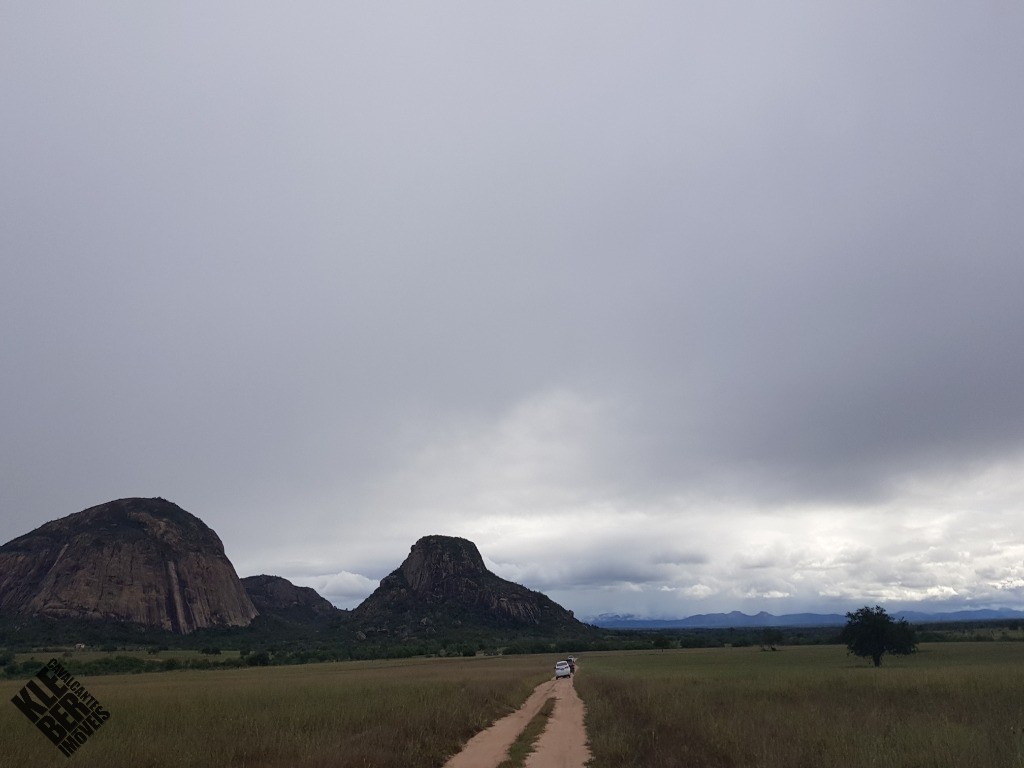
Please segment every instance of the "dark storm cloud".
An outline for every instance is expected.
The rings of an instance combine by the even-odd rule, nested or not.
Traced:
[[[824,599],[854,595],[855,568],[829,556],[869,546],[856,530],[856,510],[913,509],[898,518],[916,522],[949,497],[976,502],[947,484],[982,490],[983,534],[952,524],[935,533],[1002,541],[1007,516],[1022,503],[1010,478],[1024,450],[1024,220],[1018,213],[1024,194],[1024,14],[1013,4],[794,4],[466,7],[187,4],[134,6],[101,3],[12,9],[0,31],[0,129],[2,482],[0,540],[112,497],[162,494],[203,517],[218,531],[242,571],[287,570],[346,599],[398,564],[418,534],[471,532],[516,574],[583,587],[628,583],[687,600]],[[918,529],[907,527],[879,557],[879,593],[907,567],[918,596],[939,565],[909,558]],[[565,569],[551,568],[533,526],[549,525],[588,544]],[[1001,555],[972,555],[991,575],[977,594],[1019,594],[1010,544]],[[619,560],[604,558],[625,526],[642,524],[659,546],[631,546]],[[754,585],[738,572],[764,555],[764,578]],[[815,587],[797,577],[806,562],[817,562]],[[806,541],[785,547],[781,532]]]

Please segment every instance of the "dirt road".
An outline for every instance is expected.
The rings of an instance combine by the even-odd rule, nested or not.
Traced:
[[[526,760],[526,768],[583,768],[591,756],[586,744],[584,721],[585,707],[577,695],[571,678],[546,681],[538,686],[519,710],[494,723],[491,727],[479,733],[468,742],[462,752],[454,756],[445,764],[445,768],[495,768],[506,758],[509,746],[550,697],[557,700],[546,728],[535,745],[535,750]]]

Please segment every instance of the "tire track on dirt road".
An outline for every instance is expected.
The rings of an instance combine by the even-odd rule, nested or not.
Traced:
[[[549,680],[538,685],[520,708],[470,739],[461,752],[449,759],[443,768],[496,768],[507,756],[509,747],[549,698],[556,698],[555,706],[546,727],[535,745],[535,751],[528,756],[525,764],[526,768],[583,768],[590,755],[586,742],[584,719],[585,709],[575,690],[572,678],[558,680]]]
[[[553,712],[544,731],[535,744],[535,751],[528,755],[525,762],[525,768],[583,768],[592,756],[588,747],[584,720],[585,716],[585,706],[575,690],[573,679],[556,681],[555,691],[556,701]]]

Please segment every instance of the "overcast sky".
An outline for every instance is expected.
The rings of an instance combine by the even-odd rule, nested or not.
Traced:
[[[545,592],[583,618],[610,611],[668,618],[715,611],[851,610],[869,603],[895,608],[1024,607],[1024,9],[1020,2],[690,2],[175,3],[2,3],[0,21],[0,542],[92,505],[127,496],[164,496],[217,530],[239,574],[277,573],[352,608],[428,533],[469,537],[496,574]]]

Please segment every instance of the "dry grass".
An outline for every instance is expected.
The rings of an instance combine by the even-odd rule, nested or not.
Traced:
[[[297,666],[82,678],[84,685],[111,713],[111,719],[71,759],[82,765],[101,765],[107,768],[157,768],[183,765],[192,768],[281,768],[439,766],[476,732],[519,706],[538,683],[549,676],[551,663],[547,657],[473,658],[334,663]],[[11,704],[0,706],[0,761],[21,767],[68,765],[67,759]],[[25,681],[0,682],[0,697],[8,701]]]
[[[595,768],[734,768],[791,768],[941,766],[1024,766],[1024,643],[965,643],[925,646],[915,656],[887,660],[878,670],[834,647],[787,648],[777,654],[748,649],[729,649],[589,655],[576,686],[588,709],[587,722]]]
[[[575,683],[588,708],[587,724],[595,768],[779,768],[946,766],[1024,766],[1024,643],[927,644],[913,657],[887,659],[879,670],[835,647],[800,647],[769,654],[748,648],[626,653],[587,654]],[[86,686],[111,712],[111,720],[71,759],[78,765],[117,768],[232,768],[441,766],[474,733],[520,705],[537,684],[551,675],[552,656],[362,662],[82,678]],[[10,703],[0,704],[0,764],[30,768],[71,764]],[[0,681],[0,697],[8,701],[24,681]]]

